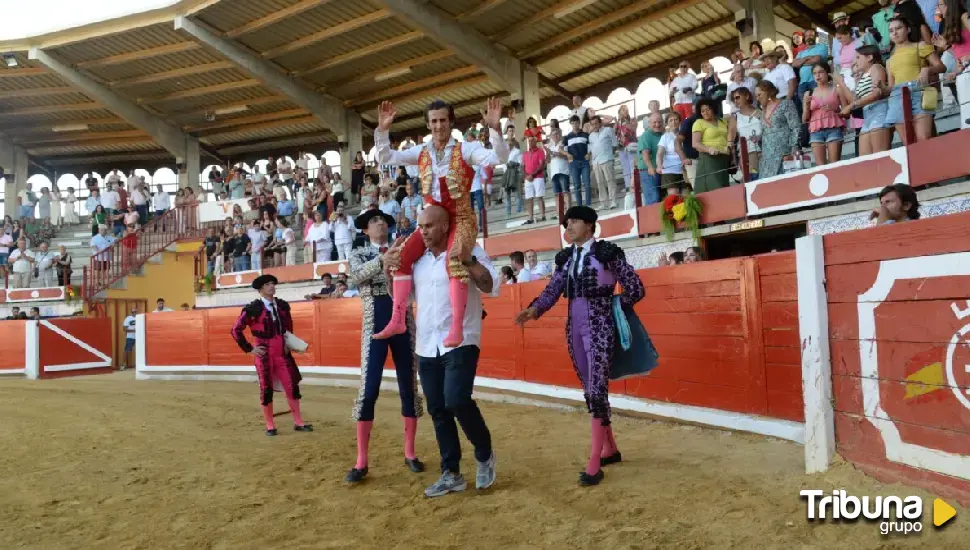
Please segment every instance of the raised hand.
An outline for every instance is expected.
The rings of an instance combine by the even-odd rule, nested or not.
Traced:
[[[501,133],[501,122],[502,110],[501,99],[494,97],[492,97],[487,100],[486,111],[482,113],[483,120],[488,127]]]
[[[385,132],[389,131],[396,116],[396,112],[392,102],[388,101],[382,101],[378,109],[378,130]]]

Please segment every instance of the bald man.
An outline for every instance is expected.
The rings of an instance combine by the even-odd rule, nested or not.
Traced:
[[[436,497],[464,490],[467,484],[460,471],[461,449],[456,419],[473,446],[477,464],[476,487],[484,490],[495,482],[495,461],[490,434],[483,417],[472,396],[480,349],[482,329],[482,294],[497,295],[500,285],[496,271],[484,250],[477,244],[469,248],[456,240],[448,252],[449,216],[447,211],[436,205],[429,205],[419,214],[418,223],[426,252],[414,263],[415,298],[417,302],[416,329],[416,350],[419,372],[428,411],[432,417],[441,456],[441,478],[425,490],[425,496]],[[452,307],[449,294],[441,290],[449,285],[448,263],[452,259],[460,262],[468,271],[470,284],[466,309],[462,318],[463,340],[457,347],[445,347],[444,341],[452,322]],[[396,246],[385,255],[384,264],[390,270],[396,269],[400,261],[401,246]]]

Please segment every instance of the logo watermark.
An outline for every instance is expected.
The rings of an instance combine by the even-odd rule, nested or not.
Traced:
[[[901,497],[897,496],[865,496],[859,497],[847,494],[846,490],[833,490],[830,495],[821,490],[802,490],[799,495],[807,500],[807,520],[814,521],[839,520],[852,522],[861,518],[870,522],[878,522],[881,535],[899,534],[904,535],[919,533],[923,530],[923,500],[916,496]],[[933,505],[933,522],[936,527],[940,527],[951,520],[956,514],[955,509],[941,499],[935,499]]]

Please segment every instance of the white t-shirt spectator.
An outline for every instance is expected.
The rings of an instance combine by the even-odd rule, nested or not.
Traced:
[[[584,118],[585,118],[588,108],[585,106],[581,106],[570,111],[569,117],[566,122],[569,122],[573,116],[577,116],[579,118],[581,125],[585,122]]]
[[[790,65],[783,63],[779,63],[776,67],[764,75],[764,79],[768,80],[774,84],[778,90],[777,99],[788,98],[788,82],[797,77]]]
[[[140,183],[140,179],[132,173],[132,175],[127,178],[126,186],[129,193],[134,190],[135,186]]]
[[[279,173],[282,179],[292,179],[293,168],[292,163],[285,159],[280,159],[277,164]]]
[[[0,254],[9,254],[10,250],[14,243],[11,235],[4,233],[0,235]]]
[[[617,139],[613,130],[611,127],[602,127],[599,131],[590,133],[588,140],[592,164],[597,165],[614,161],[614,149],[617,145]]]
[[[316,250],[321,251],[329,247],[330,241],[331,226],[329,222],[324,221],[319,224],[311,224],[307,234],[306,242],[311,243],[309,242],[317,243]]]
[[[36,201],[29,200],[32,192],[25,189],[21,189],[17,195],[21,200],[21,205],[27,207],[34,206]],[[33,196],[37,197],[35,194]]]
[[[683,174],[683,166],[682,161],[676,150],[677,133],[667,132],[659,140],[658,147],[664,147],[664,155],[662,168],[663,174]]]
[[[266,241],[266,234],[262,230],[250,228],[247,232],[247,234],[250,239],[252,245],[251,252],[254,253],[258,253],[262,251]]]
[[[118,171],[111,171],[113,172],[109,174],[106,179],[107,183],[111,183],[112,184],[117,183],[121,181],[121,176],[116,172]]]
[[[522,164],[523,160],[523,154],[519,147],[512,147],[509,152],[508,163],[515,163]]]
[[[278,202],[284,201],[288,198],[286,187],[283,185],[278,185],[274,187],[273,192],[274,197],[276,198]]]
[[[101,205],[106,209],[115,210],[119,209],[120,197],[119,192],[112,190],[104,192],[101,196]]]
[[[686,75],[675,77],[671,83],[674,93],[674,104],[693,104],[698,81],[696,75],[688,72]]]
[[[564,157],[560,157],[550,154],[549,157],[549,177],[551,178],[556,175],[569,175],[569,169],[568,160]],[[550,153],[557,153],[566,154],[566,150],[564,144],[561,142],[555,143],[549,140],[547,146]]]
[[[123,326],[125,330],[126,335],[126,339],[134,340],[136,337],[136,319],[134,315],[130,315],[125,318],[123,322]]]
[[[149,197],[147,193],[140,189],[135,189],[131,195],[133,203],[137,206],[147,206]]]
[[[338,245],[345,244],[353,242],[354,236],[354,232],[351,227],[352,221],[349,216],[345,216],[344,220],[336,219],[332,222],[334,234],[334,242]]]
[[[32,264],[25,258],[35,258],[34,253],[29,250],[22,251],[17,247],[10,255],[7,262],[13,265],[12,271],[15,273],[29,273],[32,269]]]
[[[534,278],[531,271],[528,267],[523,267],[516,275],[516,283],[522,283],[531,282]]]

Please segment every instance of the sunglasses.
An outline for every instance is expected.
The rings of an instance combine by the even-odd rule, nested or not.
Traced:
[[[679,68],[684,69],[686,69],[690,67],[687,65],[680,65]]]

